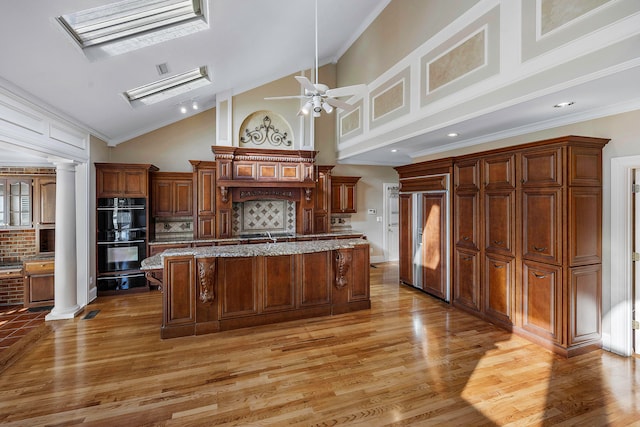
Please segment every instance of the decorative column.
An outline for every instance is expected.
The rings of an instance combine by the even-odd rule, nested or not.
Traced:
[[[55,242],[54,308],[45,318],[45,320],[71,319],[83,310],[77,303],[77,263],[76,240],[76,200],[75,195],[76,187],[75,183],[76,163],[71,161],[56,161],[56,208],[55,217],[56,221]]]

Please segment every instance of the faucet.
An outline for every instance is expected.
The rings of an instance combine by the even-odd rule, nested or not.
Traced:
[[[266,233],[269,239],[273,241],[273,243],[276,243],[277,242],[277,238],[272,237],[270,231],[267,230]]]

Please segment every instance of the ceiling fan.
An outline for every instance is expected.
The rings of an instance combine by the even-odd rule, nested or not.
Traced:
[[[362,93],[367,89],[365,84],[354,85],[331,89],[326,85],[318,82],[318,1],[315,0],[315,84],[310,81],[306,76],[295,76],[296,79],[304,89],[304,95],[298,95],[274,97],[266,97],[265,100],[297,99],[308,99],[297,114],[300,115],[308,115],[311,111],[314,117],[320,117],[322,110],[330,114],[334,108],[339,108],[345,111],[352,111],[356,106],[335,98],[346,96],[350,96]]]

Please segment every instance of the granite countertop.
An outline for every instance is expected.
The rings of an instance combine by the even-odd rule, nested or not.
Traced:
[[[209,243],[223,243],[239,241],[264,240],[269,238],[266,233],[256,233],[256,234],[245,236],[240,236],[229,238],[208,239],[182,238],[157,238],[149,242],[149,245],[176,244]],[[295,233],[287,234],[272,234],[272,236],[276,241],[294,238],[325,238],[329,239],[335,237],[357,235],[363,236],[363,233],[355,231],[339,231],[341,232],[336,232],[313,234],[299,234]]]
[[[142,270],[146,270],[163,269],[163,257],[179,255],[192,255],[198,258],[225,257],[279,256],[306,253],[322,252],[331,250],[352,248],[357,245],[370,244],[367,240],[360,238],[355,238],[351,239],[323,240],[292,242],[249,244],[187,248],[169,249],[160,254],[155,255],[142,261]]]

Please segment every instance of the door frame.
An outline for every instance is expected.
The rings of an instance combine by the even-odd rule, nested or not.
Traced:
[[[611,180],[610,221],[611,227],[610,244],[611,248],[610,257],[610,332],[609,336],[603,335],[603,345],[605,349],[624,356],[631,356],[633,352],[633,330],[631,326],[633,315],[633,263],[631,257],[631,253],[633,249],[633,219],[631,186],[633,182],[634,169],[640,168],[640,156],[628,156],[611,158]]]
[[[398,188],[397,192],[399,197],[400,183],[392,183],[384,182],[383,185],[383,214],[382,218],[383,226],[383,240],[384,262],[389,261],[389,247],[388,230],[388,226],[390,218],[390,214],[387,201],[389,198],[389,188],[394,187]],[[398,224],[398,234],[399,232],[399,222]],[[399,253],[399,246],[398,248],[398,255]],[[398,216],[399,218],[399,211]]]

